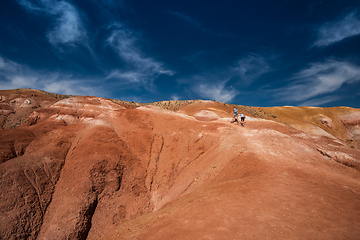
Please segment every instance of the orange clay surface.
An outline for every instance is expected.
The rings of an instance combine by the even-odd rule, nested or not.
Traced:
[[[0,192],[0,239],[7,239],[358,239],[360,235],[360,163],[359,138],[360,110],[350,108],[298,108],[292,107],[260,108],[241,106],[235,106],[247,116],[245,127],[231,121],[233,106],[213,101],[177,101],[142,104],[129,103],[93,97],[76,97],[55,95],[33,90],[0,91],[3,127],[0,131]]]

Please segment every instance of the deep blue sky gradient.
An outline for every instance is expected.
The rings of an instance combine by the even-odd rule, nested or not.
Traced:
[[[252,106],[347,106],[360,108],[360,2],[348,0],[294,0],[270,1],[264,0],[242,1],[203,1],[85,0],[10,0],[0,2],[0,89],[31,88],[65,94],[92,95],[131,101],[146,102],[170,100],[205,99]]]

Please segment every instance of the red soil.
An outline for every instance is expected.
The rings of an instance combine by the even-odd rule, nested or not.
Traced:
[[[231,122],[232,106],[222,103],[206,101],[171,102],[137,107],[124,102],[120,103],[93,97],[76,97],[59,100],[53,96],[40,94],[33,99],[39,105],[34,111],[17,113],[27,123],[16,128],[0,130],[1,151],[0,178],[0,239],[253,239],[357,239],[360,233],[360,157],[358,132],[359,126],[359,110],[348,108],[321,109],[315,108],[253,108],[238,106],[247,116],[245,128]],[[11,99],[2,101],[2,109],[9,108]],[[10,123],[8,112],[3,110],[3,120]],[[44,98],[52,106],[40,107]],[[26,100],[26,93],[22,92],[21,98]],[[17,99],[20,93],[12,93]],[[159,105],[169,110],[153,105]]]

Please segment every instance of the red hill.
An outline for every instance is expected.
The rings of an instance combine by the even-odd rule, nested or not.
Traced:
[[[0,170],[0,239],[226,239],[357,239],[360,233],[360,110],[351,108],[310,108],[284,107],[264,108],[235,106],[247,116],[245,128],[231,122],[231,112],[234,106],[214,101],[169,101],[146,104],[132,103],[93,97],[81,97],[57,95],[35,90],[20,90],[1,91]]]

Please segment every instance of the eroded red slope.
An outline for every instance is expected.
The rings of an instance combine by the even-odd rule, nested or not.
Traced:
[[[154,106],[131,108],[103,99],[92,97],[76,97],[59,101],[50,107],[32,113],[27,125],[11,130],[2,130],[1,136],[15,136],[19,133],[24,134],[23,154],[13,156],[0,165],[1,206],[0,211],[0,235],[5,239],[179,239],[239,239],[243,238],[268,239],[347,239],[356,239],[360,234],[360,197],[359,150],[349,147],[335,136],[312,135],[276,122],[248,117],[244,128],[236,124],[230,124],[232,106],[214,102],[193,101],[178,108],[177,113]]]

